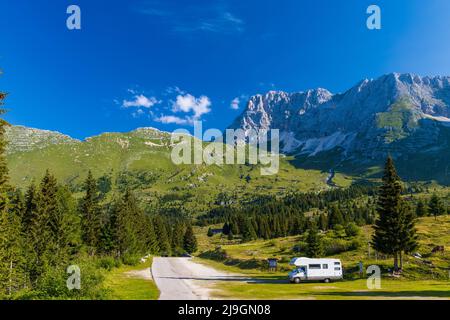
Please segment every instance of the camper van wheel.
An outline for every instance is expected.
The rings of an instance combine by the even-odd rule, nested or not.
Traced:
[[[295,284],[299,284],[301,282],[300,278],[295,278],[294,281]]]
[[[326,278],[328,279],[324,279],[324,283],[330,283],[330,279]]]

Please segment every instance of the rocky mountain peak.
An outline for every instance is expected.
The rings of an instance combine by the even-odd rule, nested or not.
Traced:
[[[415,147],[418,148],[435,144],[441,127],[448,127],[450,123],[450,77],[422,77],[408,73],[390,73],[375,79],[364,79],[348,90],[342,93],[334,94],[325,89],[320,88],[294,93],[288,93],[281,91],[271,91],[265,94],[251,97],[244,112],[230,127],[234,129],[241,128],[247,131],[252,129],[259,130],[279,129],[284,153],[306,154],[311,156],[337,148],[343,149],[347,155],[353,152],[365,152],[371,156],[383,155],[393,144],[407,141],[420,135],[420,142]],[[415,145],[408,144],[409,151],[413,150]]]

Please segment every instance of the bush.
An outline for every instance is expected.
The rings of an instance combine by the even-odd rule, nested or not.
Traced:
[[[200,254],[199,257],[206,259],[214,260],[217,261],[221,262],[225,261],[228,257],[226,251],[220,248],[218,248],[212,251],[207,251]]]
[[[349,241],[350,240],[338,239],[330,239],[325,238],[325,242],[324,247],[325,249],[325,253],[327,256],[339,254],[344,252],[351,251],[358,249],[360,247],[360,243],[356,239]]]
[[[346,237],[346,233],[344,227],[342,225],[338,224],[334,226],[334,230],[333,230],[335,237],[340,238],[344,238]]]
[[[141,257],[137,255],[130,254],[126,254],[121,257],[121,259],[123,264],[130,266],[134,266],[139,264],[141,259]]]
[[[100,268],[105,269],[109,271],[113,269],[113,268],[117,268],[121,266],[121,262],[120,259],[115,259],[114,257],[108,256],[104,256],[106,257],[102,257],[97,260],[97,266]]]
[[[69,290],[67,286],[67,281],[70,277],[65,268],[53,268],[49,269],[41,276],[33,290],[25,290],[17,294],[14,298],[22,300],[30,300],[39,299],[43,300],[47,299],[64,300],[101,300],[107,298],[108,290],[104,289],[103,286],[104,277],[101,272],[92,261],[82,261],[74,264],[79,265],[80,271],[80,276],[81,286],[80,290],[75,289]]]
[[[348,238],[349,237],[354,237],[358,235],[360,231],[358,227],[355,223],[351,222],[347,224],[345,228],[345,232]]]

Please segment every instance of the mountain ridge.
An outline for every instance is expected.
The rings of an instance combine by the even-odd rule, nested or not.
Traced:
[[[388,144],[400,140],[400,136],[406,132],[412,134],[423,126],[417,122],[430,120],[444,126],[450,126],[450,77],[422,77],[412,74],[390,73],[375,79],[365,79],[343,93],[334,94],[323,88],[291,93],[280,91],[270,91],[264,95],[259,94],[250,98],[246,108],[229,128],[235,129],[256,130],[280,129],[280,134],[283,145],[282,151],[288,153],[306,154],[314,156],[323,151],[329,151],[339,146],[347,151],[362,151],[361,142],[370,144],[371,149],[378,149],[384,146],[377,146],[377,137],[389,135],[392,131],[394,136]],[[405,128],[398,118],[403,109],[406,122],[410,122],[410,126]],[[386,156],[384,152],[378,154],[377,157]]]

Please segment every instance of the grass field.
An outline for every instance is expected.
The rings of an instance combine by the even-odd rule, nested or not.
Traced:
[[[441,281],[422,281],[392,280],[382,279],[381,284],[381,289],[368,290],[366,279],[338,282],[326,284],[322,283],[305,283],[297,285],[287,283],[286,279],[273,278],[269,277],[256,278],[259,282],[252,283],[246,282],[234,282],[220,283],[220,291],[216,291],[215,298],[220,299],[273,299],[282,300],[295,299],[340,300],[351,299],[349,300],[384,299],[450,299],[450,280],[446,283]]]
[[[159,295],[158,289],[153,281],[148,279],[145,279],[139,275],[140,271],[151,268],[152,260],[150,257],[147,261],[136,266],[123,266],[108,272],[105,279],[105,286],[110,292],[108,299],[113,300],[154,300],[158,299]]]
[[[299,285],[288,284],[287,273],[291,268],[288,263],[289,259],[299,254],[292,252],[293,247],[303,241],[302,236],[298,236],[267,240],[259,240],[241,244],[235,241],[229,241],[219,235],[210,238],[206,236],[206,231],[197,228],[200,250],[208,251],[220,246],[226,253],[229,258],[225,261],[214,261],[209,259],[195,258],[200,262],[218,269],[247,276],[249,280],[220,282],[216,285],[215,298],[220,299],[450,299],[450,220],[450,216],[440,216],[436,221],[433,217],[419,218],[417,226],[420,246],[418,252],[423,255],[423,260],[419,260],[410,256],[405,257],[404,272],[402,278],[393,278],[387,274],[387,270],[392,267],[392,260],[387,257],[376,257],[373,251],[369,253],[367,245],[331,256],[341,259],[346,273],[345,280],[329,284],[319,283],[303,283]],[[381,289],[375,290],[369,290],[367,284],[367,276],[361,278],[356,270],[360,260],[366,269],[369,265],[378,265],[384,272],[381,282]],[[264,260],[273,257],[280,259],[278,272],[268,272],[265,268]],[[362,243],[366,245],[372,232],[371,226],[362,227],[357,239]],[[435,245],[444,245],[446,252],[432,255],[431,251]]]

